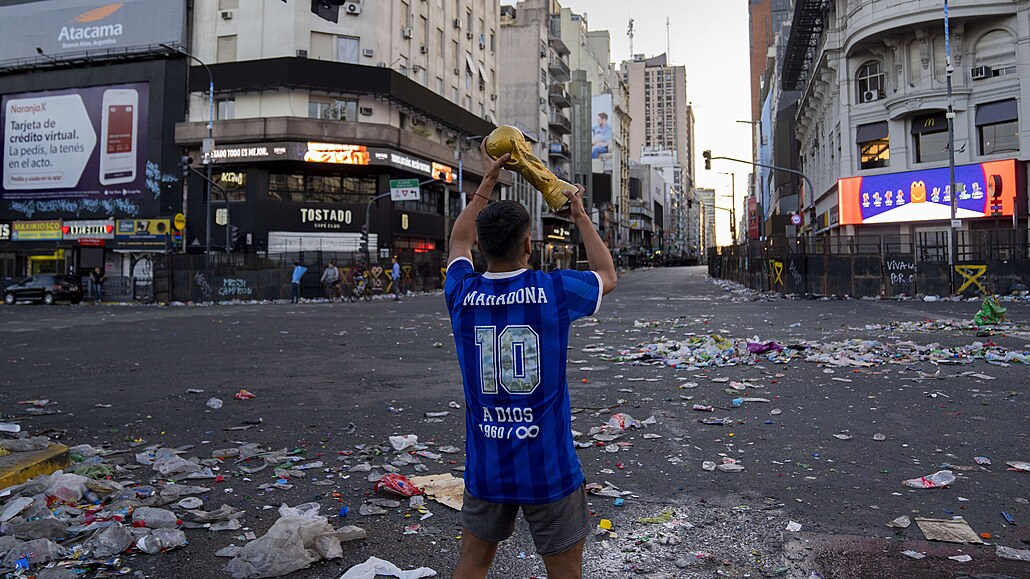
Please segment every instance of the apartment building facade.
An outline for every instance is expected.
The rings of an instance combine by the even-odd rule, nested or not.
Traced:
[[[386,196],[370,208],[369,254],[373,261],[395,255],[432,273],[442,261],[448,228],[478,183],[482,166],[476,139],[493,129],[499,106],[497,81],[500,13],[496,0],[424,0],[355,1],[344,4],[336,23],[315,16],[306,2],[252,2],[237,0],[196,0],[192,5],[189,43],[183,49],[210,69],[215,88],[214,147],[207,146],[208,78],[204,66],[191,66],[189,118],[176,128],[176,142],[195,158],[211,162],[215,181],[226,193],[214,196],[213,206],[231,215],[234,250],[279,254],[309,251],[360,252],[366,211],[374,198]],[[203,231],[203,183],[195,178],[189,182],[187,209],[191,231]],[[390,201],[391,180],[420,180],[420,199]],[[229,226],[218,218],[213,228]]]

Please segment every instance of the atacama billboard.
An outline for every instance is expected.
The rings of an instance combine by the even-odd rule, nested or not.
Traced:
[[[183,45],[185,40],[185,0],[124,0],[118,3],[107,0],[38,0],[0,6],[0,68],[25,65],[41,58],[60,60],[66,57],[99,56],[157,49],[161,43]]]

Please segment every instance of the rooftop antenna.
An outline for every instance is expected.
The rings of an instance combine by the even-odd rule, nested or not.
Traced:
[[[629,46],[630,58],[633,59],[633,50],[634,28],[634,19],[631,18],[629,21],[628,32],[627,34],[629,38]]]
[[[666,53],[667,57],[667,61],[671,63],[671,52],[670,29],[670,19],[667,15],[667,49]]]

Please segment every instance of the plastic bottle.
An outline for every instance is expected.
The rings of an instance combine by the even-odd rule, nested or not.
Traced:
[[[955,482],[956,478],[951,470],[942,470],[927,476],[913,479],[904,480],[903,484],[908,487],[922,489],[936,488],[950,485]]]

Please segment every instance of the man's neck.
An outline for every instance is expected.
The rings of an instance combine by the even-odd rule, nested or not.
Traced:
[[[504,273],[521,270],[522,269],[528,269],[528,263],[520,262],[508,262],[488,263],[487,271],[491,273]]]

